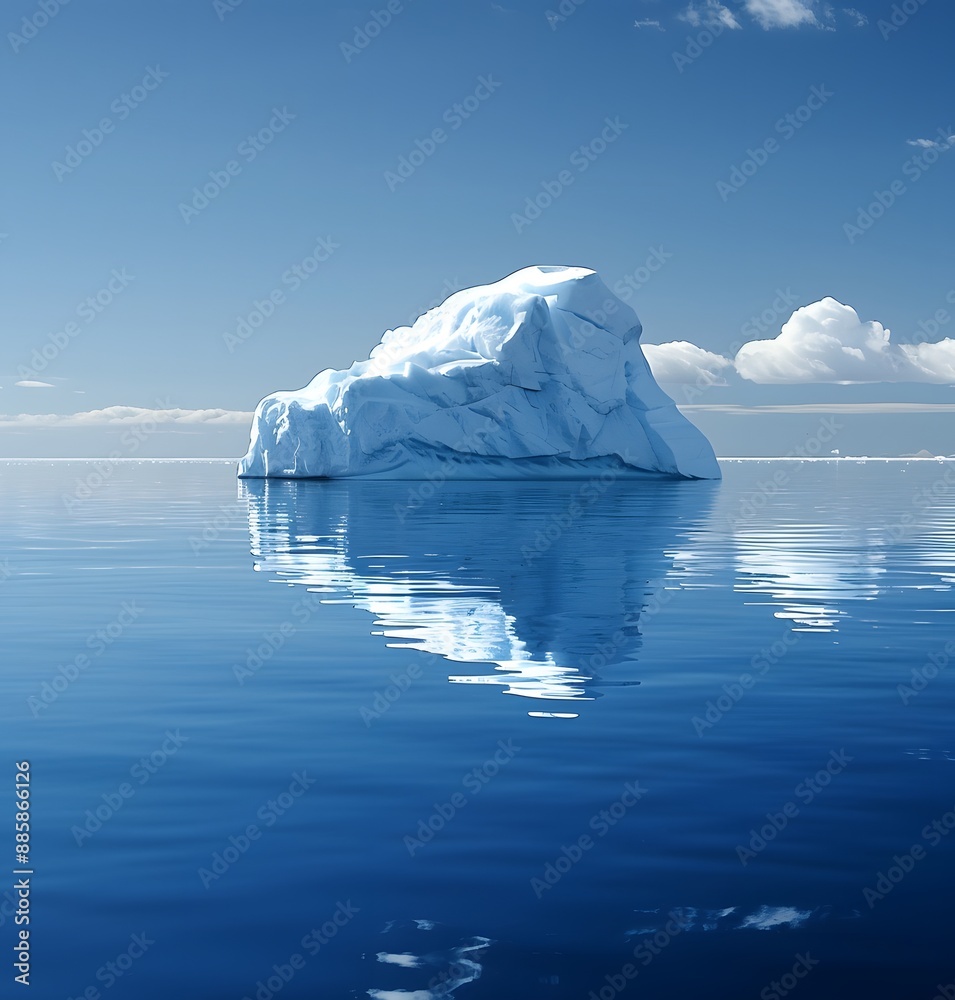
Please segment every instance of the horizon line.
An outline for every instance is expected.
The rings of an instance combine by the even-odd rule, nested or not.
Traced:
[[[787,455],[785,456],[716,456],[718,462],[774,461],[806,462],[872,461],[895,462],[955,462],[955,455],[917,456],[842,455],[838,456],[812,456],[800,457]],[[113,464],[122,463],[150,462],[157,463],[208,463],[237,464],[242,458],[212,457],[117,457],[101,456],[69,457],[65,456],[45,457],[28,456],[10,457],[0,456],[1,463],[29,462],[108,462]],[[337,477],[339,478],[363,478],[359,477]]]

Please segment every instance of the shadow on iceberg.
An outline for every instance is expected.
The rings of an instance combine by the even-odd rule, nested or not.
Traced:
[[[502,685],[505,693],[546,701],[577,702],[599,698],[601,688],[637,684],[632,670],[646,621],[671,599],[686,571],[674,568],[674,556],[708,517],[718,483],[657,480],[624,483],[606,472],[588,482],[408,484],[368,481],[248,480],[239,483],[240,495],[248,501],[251,547],[256,570],[323,595],[326,603],[346,603],[371,613],[389,647],[415,649],[474,669],[452,673],[451,683]],[[543,704],[532,715],[574,717],[573,706]]]

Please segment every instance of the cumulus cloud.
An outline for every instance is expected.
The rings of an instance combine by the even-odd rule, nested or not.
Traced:
[[[236,411],[220,409],[162,409],[126,406],[112,406],[106,408],[69,414],[32,414],[0,415],[0,427],[23,429],[28,428],[74,428],[140,425],[150,422],[176,427],[189,426],[243,425],[251,422],[252,412]]]
[[[915,345],[900,344],[902,350],[913,364],[936,377],[925,380],[955,384],[955,340],[947,338],[935,343],[922,343]]]
[[[694,27],[712,28],[721,25],[726,28],[733,29],[738,29],[742,27],[731,10],[717,0],[700,0],[700,2],[691,2],[685,10],[677,17]]]
[[[15,387],[32,388],[53,388],[54,384],[45,381],[29,380],[21,380],[14,383]]]
[[[675,383],[685,383],[701,385],[726,385],[725,378],[719,373],[724,369],[732,366],[733,362],[729,359],[685,341],[677,341],[659,345],[643,344],[643,350],[654,377],[658,382]]]
[[[757,383],[872,382],[927,382],[944,384],[954,382],[955,342],[948,340],[935,344],[897,345],[890,341],[890,331],[877,322],[862,322],[855,310],[831,297],[826,298],[796,310],[774,339],[749,342],[741,347],[735,358],[735,368],[741,376]]]
[[[814,11],[812,0],[744,0],[744,7],[763,29],[798,27],[805,24],[821,27]]]

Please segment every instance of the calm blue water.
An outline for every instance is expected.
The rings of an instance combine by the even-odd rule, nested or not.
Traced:
[[[955,779],[955,668],[932,668],[955,652],[955,464],[729,462],[719,483],[451,484],[431,490],[409,483],[236,482],[230,464],[122,463],[102,478],[91,463],[8,463],[0,467],[0,612],[3,622],[1,761],[11,790],[14,761],[29,758],[33,772],[33,997],[184,998],[555,998],[815,997],[926,998],[955,979],[952,888],[955,871]],[[14,868],[12,795],[0,819],[5,870]],[[9,906],[3,905],[0,937],[9,960],[14,936]],[[17,995],[5,960],[3,995]]]

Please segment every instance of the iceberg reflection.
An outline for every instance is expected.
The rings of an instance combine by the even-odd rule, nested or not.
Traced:
[[[419,484],[362,481],[242,480],[239,495],[248,501],[251,548],[256,570],[327,596],[327,603],[347,603],[371,613],[389,647],[417,649],[459,664],[480,664],[482,668],[450,675],[452,684],[500,684],[509,695],[564,702],[595,699],[599,688],[639,683],[625,667],[633,663],[641,642],[641,624],[660,606],[662,589],[678,589],[688,570],[673,559],[708,516],[718,483],[675,481],[616,482],[606,473],[590,482],[502,482]],[[574,717],[566,708],[541,708],[534,716]]]

